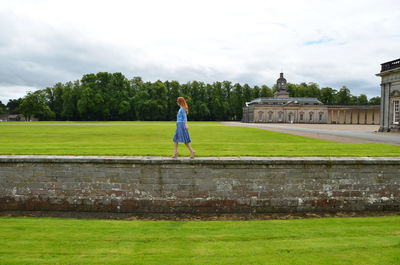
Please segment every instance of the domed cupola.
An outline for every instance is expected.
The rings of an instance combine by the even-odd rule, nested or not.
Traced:
[[[277,98],[287,98],[289,97],[289,93],[286,90],[286,86],[287,82],[285,78],[283,77],[283,73],[280,73],[280,77],[277,80],[277,89],[275,93],[274,92],[274,97]]]

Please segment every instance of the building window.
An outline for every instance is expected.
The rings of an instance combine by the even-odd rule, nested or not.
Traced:
[[[279,121],[282,121],[283,117],[283,112],[279,112]]]
[[[269,115],[269,120],[271,123],[272,119],[272,114],[274,114],[270,112]]]
[[[259,122],[262,122],[263,120],[263,112],[259,112]]]
[[[292,123],[293,123],[293,113],[289,113],[288,118],[289,122]]]
[[[399,100],[395,100],[397,101],[394,101],[394,117],[393,121],[394,121],[393,123],[395,124],[399,124],[399,115],[400,117],[399,110],[399,103],[400,101]]]
[[[310,116],[309,120],[312,121],[313,119],[313,113],[309,113],[309,118]]]
[[[300,116],[300,120],[303,120],[303,114],[301,112]]]
[[[321,112],[319,115],[319,121],[322,121],[323,115]]]

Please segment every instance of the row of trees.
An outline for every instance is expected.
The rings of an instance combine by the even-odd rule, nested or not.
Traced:
[[[19,107],[23,99],[21,98],[17,99],[10,99],[6,105],[4,104],[0,101],[0,114],[16,114],[20,113],[19,111]]]
[[[242,109],[246,102],[259,97],[272,97],[276,89],[276,84],[271,88],[265,85],[251,87],[247,84],[243,85],[226,81],[209,84],[196,81],[181,84],[177,81],[168,81],[144,82],[139,76],[129,80],[120,73],[98,72],[100,73],[84,75],[81,80],[64,83],[58,83],[51,87],[33,92],[29,92],[23,99],[10,100],[4,108],[11,112],[18,112],[29,118],[33,115],[42,120],[175,120],[178,108],[176,101],[177,97],[184,96],[189,106],[189,120],[240,120],[242,116]],[[380,97],[372,98],[368,101],[366,95],[353,96],[348,88],[344,86],[338,91],[328,87],[320,88],[316,83],[308,83],[294,84],[288,83],[287,89],[291,97],[315,97],[325,104],[330,105],[334,104],[343,105],[357,104],[361,105],[372,104],[380,104]]]

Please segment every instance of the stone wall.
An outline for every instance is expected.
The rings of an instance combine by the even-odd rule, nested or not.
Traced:
[[[224,158],[173,159],[158,157],[79,157],[57,156],[0,156],[0,211],[68,211],[115,212],[141,214],[152,213],[180,213],[193,214],[226,213],[319,212],[400,210],[400,158]]]

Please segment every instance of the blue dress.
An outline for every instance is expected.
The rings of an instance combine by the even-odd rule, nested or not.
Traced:
[[[185,126],[185,122],[187,121],[187,117],[185,109],[181,107],[178,112],[177,117],[177,124],[175,133],[173,139],[174,142],[177,142],[190,143],[191,141],[188,131]]]

